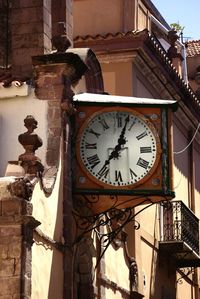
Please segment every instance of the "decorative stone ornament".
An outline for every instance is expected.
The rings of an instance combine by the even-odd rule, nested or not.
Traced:
[[[169,48],[167,52],[169,58],[172,60],[175,58],[179,58],[182,62],[183,58],[182,55],[178,51],[178,49],[176,43],[179,38],[179,37],[176,30],[174,29],[173,29],[169,31],[168,35],[168,39],[170,43],[171,46]]]
[[[52,46],[58,51],[55,53],[65,53],[67,49],[72,45],[67,37],[66,32],[66,26],[64,22],[58,22],[57,26],[57,30],[56,35],[53,36],[52,41]]]
[[[74,103],[77,110],[76,117],[76,157],[74,171],[74,189],[75,196],[82,197],[91,203],[91,210],[96,213],[100,213],[114,207],[122,209],[140,204],[168,200],[174,197],[172,171],[171,123],[170,113],[176,102],[171,101],[123,97],[106,95],[84,94],[74,95]]]
[[[35,155],[35,151],[40,147],[42,146],[42,141],[40,137],[36,134],[35,135],[34,131],[37,127],[37,122],[33,116],[32,115],[28,115],[24,120],[24,125],[27,129],[27,132],[24,133],[19,135],[18,138],[19,141],[24,148],[25,149],[25,153],[21,154],[19,157],[19,161],[21,165],[24,169],[26,174],[33,176],[37,176],[39,172],[40,173],[43,172],[44,168],[40,161],[40,159]]]

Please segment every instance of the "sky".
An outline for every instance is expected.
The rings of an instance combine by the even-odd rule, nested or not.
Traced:
[[[185,27],[183,31],[183,34],[184,40],[200,40],[200,0],[151,0],[161,14],[170,26],[171,23],[179,23],[180,25]]]

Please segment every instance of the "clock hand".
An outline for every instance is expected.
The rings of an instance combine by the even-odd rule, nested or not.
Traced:
[[[120,146],[125,144],[126,143],[126,139],[124,137],[126,130],[127,125],[130,119],[129,115],[128,115],[125,120],[125,124],[122,130],[118,140],[118,145],[120,145]]]
[[[122,148],[122,144],[123,146],[127,141],[124,137],[126,130],[127,125],[129,121],[130,120],[129,115],[128,115],[125,120],[125,124],[118,139],[118,143],[115,147],[114,149],[109,156],[108,160],[106,160],[106,162],[109,161],[114,158],[118,158],[119,156],[119,152],[120,152]]]
[[[122,145],[124,145],[127,141],[124,137],[126,130],[127,125],[129,121],[130,120],[129,115],[128,115],[125,120],[125,124],[118,139],[118,143],[115,147],[114,149],[110,154],[108,158],[105,162],[103,166],[99,172],[100,175],[110,163],[110,160],[114,158],[115,160],[115,158],[119,158],[119,154],[122,149]]]
[[[102,174],[103,176],[103,173],[107,170],[105,169],[109,169],[106,167],[110,164],[110,160],[114,158],[118,158],[119,157],[119,153],[121,149],[121,144],[118,143],[115,147],[113,151],[110,154],[108,158],[105,162],[104,164],[98,173],[100,177]],[[125,142],[123,142],[123,144],[126,143],[126,140],[124,139]]]

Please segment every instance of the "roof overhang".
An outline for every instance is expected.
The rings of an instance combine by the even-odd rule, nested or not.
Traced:
[[[74,44],[77,47],[84,47],[86,46],[92,48],[101,63],[106,63],[106,58],[111,60],[107,62],[115,62],[121,59],[126,62],[128,58],[135,64],[152,86],[156,89],[158,94],[162,94],[162,97],[166,99],[175,99],[181,102],[195,117],[200,122],[200,102],[191,89],[180,75],[159,42],[150,33],[147,29],[141,31],[131,31],[124,33],[120,32],[114,33],[109,33],[104,36],[100,35],[80,37],[81,36],[75,37]]]

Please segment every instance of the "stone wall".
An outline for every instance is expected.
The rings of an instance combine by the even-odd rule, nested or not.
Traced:
[[[30,255],[31,257],[32,234],[32,229],[38,225],[37,221],[31,216],[32,212],[32,204],[26,200],[15,196],[13,192],[16,186],[16,181],[9,179],[1,179],[0,182],[0,287],[0,299],[7,299],[12,298],[14,299],[21,298],[22,294],[26,298],[30,298],[31,294],[31,262]],[[20,189],[22,186],[20,182]]]
[[[4,201],[3,207],[1,211],[0,222],[0,286],[1,284],[0,291],[0,299],[16,298],[20,298],[21,286],[21,255],[22,233],[22,229],[21,225],[16,223],[13,218],[11,221],[12,216],[9,216],[10,212],[6,207],[13,207],[18,209],[18,205],[16,202],[8,201]],[[5,227],[5,222],[8,224]]]

